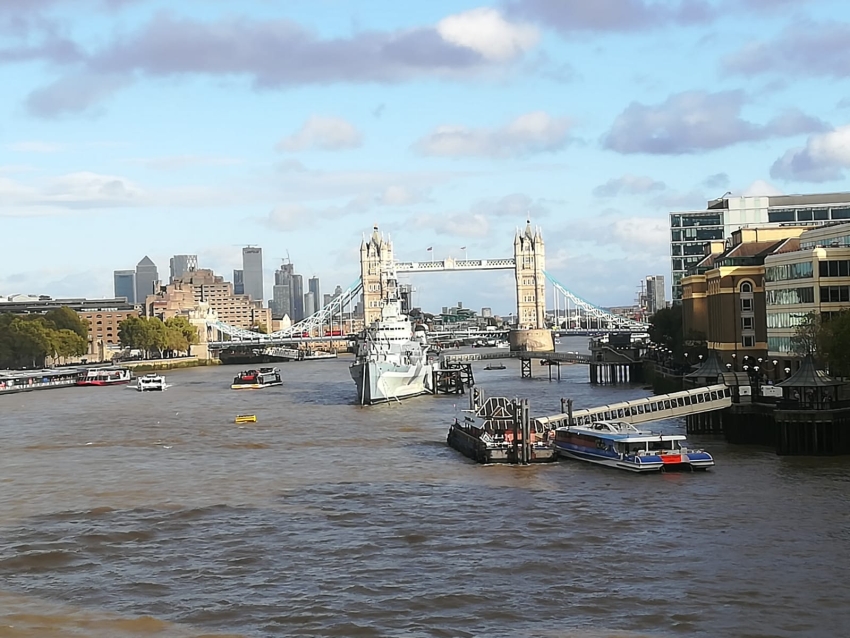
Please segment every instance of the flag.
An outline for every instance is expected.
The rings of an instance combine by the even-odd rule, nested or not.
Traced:
[[[429,251],[432,251],[432,247],[429,247],[425,250]]]

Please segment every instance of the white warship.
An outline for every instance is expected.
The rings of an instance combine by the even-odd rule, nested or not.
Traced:
[[[380,317],[365,330],[365,337],[359,347],[355,362],[350,367],[350,373],[357,387],[357,399],[361,406],[402,399],[431,392],[433,366],[428,359],[429,350],[424,332],[414,333],[411,321],[401,310],[401,301],[391,300],[383,303]]]

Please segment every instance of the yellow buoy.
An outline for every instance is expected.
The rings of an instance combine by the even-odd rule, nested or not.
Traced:
[[[243,423],[256,422],[257,420],[256,415],[237,415],[235,418],[235,423],[240,424],[238,423]]]

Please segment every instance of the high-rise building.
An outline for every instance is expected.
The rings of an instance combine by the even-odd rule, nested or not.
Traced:
[[[276,283],[273,287],[273,299],[271,303],[272,315],[274,319],[281,319],[287,315],[292,320],[291,291],[291,286],[289,280],[284,283]]]
[[[323,297],[323,307],[327,307],[333,300],[334,299],[333,295],[329,294],[330,293],[325,293]]]
[[[821,225],[833,220],[850,220],[850,193],[827,193],[819,194],[746,197],[722,197],[708,202],[706,210],[677,212],[670,212],[671,240],[672,296],[675,303],[681,302],[682,294],[681,281],[690,267],[701,261],[704,256],[704,245],[713,240],[723,240],[740,228],[767,225],[800,224]]]
[[[292,318],[293,322],[299,322],[305,318],[303,283],[303,277],[299,274],[293,274],[291,277],[291,300],[293,311]]]
[[[243,270],[239,269],[239,270],[233,269],[233,282],[234,294],[239,295],[245,294],[244,289],[244,275]]]
[[[304,312],[305,318],[311,316],[316,312],[314,292],[309,291],[304,294]]]
[[[159,279],[158,271],[156,266],[152,260],[146,255],[136,266],[135,275],[135,300],[139,303],[144,304],[147,297],[155,292],[155,286]]]
[[[645,310],[649,315],[653,315],[659,310],[664,309],[666,304],[665,297],[665,284],[663,275],[650,275],[645,278]]]
[[[198,269],[198,260],[197,255],[174,255],[170,260],[170,282],[173,282],[187,273]]]
[[[305,314],[308,316],[312,314],[320,309],[319,305],[322,300],[320,289],[320,281],[317,276],[313,276],[308,281],[308,290],[313,293],[314,305],[313,313],[307,313],[305,307]]]
[[[264,300],[263,285],[263,277],[262,248],[255,246],[248,246],[243,248],[242,252],[243,262],[243,271],[244,293],[250,296],[253,300],[260,301]]]
[[[118,298],[122,297],[126,297],[128,303],[134,304],[136,299],[135,270],[116,270],[114,273],[114,297]]]

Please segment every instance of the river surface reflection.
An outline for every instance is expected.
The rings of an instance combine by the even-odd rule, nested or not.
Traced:
[[[574,462],[528,467],[477,466],[445,445],[447,425],[466,397],[424,397],[368,409],[356,406],[346,358],[281,365],[284,387],[238,392],[227,388],[238,368],[216,367],[167,373],[173,387],[164,393],[138,393],[125,388],[67,388],[0,398],[0,636],[479,636],[847,636],[850,622],[846,593],[850,580],[850,460],[779,458],[769,449],[727,445],[717,438],[691,439],[714,454],[718,465],[707,473],[641,476]],[[489,395],[529,397],[533,416],[558,412],[561,397],[573,397],[577,408],[648,395],[641,386],[593,387],[584,366],[562,366],[560,382],[548,382],[546,367],[534,365],[535,380],[520,380],[519,362],[509,361],[505,370],[485,371],[476,363],[476,381]],[[257,424],[234,425],[237,413],[257,414]],[[683,432],[682,422],[670,421],[652,427]],[[575,350],[587,340],[567,340],[559,349]]]

